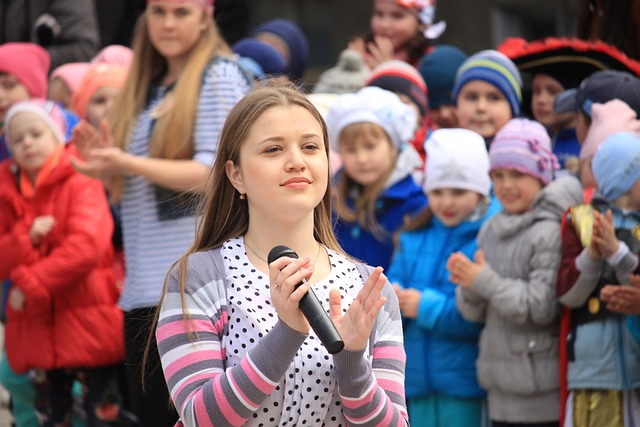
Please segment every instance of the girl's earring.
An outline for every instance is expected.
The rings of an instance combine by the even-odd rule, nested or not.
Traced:
[[[239,196],[240,200],[244,200],[246,199],[245,194],[246,193],[241,193],[240,191]]]

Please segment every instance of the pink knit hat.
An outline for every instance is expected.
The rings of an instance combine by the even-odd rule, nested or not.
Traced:
[[[101,63],[97,64],[93,64],[85,75],[73,97],[72,102],[73,109],[82,119],[86,119],[88,106],[91,99],[94,94],[99,88],[107,86],[120,89],[124,86],[128,73],[128,69],[122,66]]]
[[[42,119],[51,130],[58,141],[62,146],[65,142],[66,126],[66,119],[63,111],[55,102],[43,99],[30,99],[32,100],[17,103],[10,108],[5,119],[4,126],[6,130],[5,134],[7,141],[7,147],[11,147],[10,123],[13,118],[20,113],[29,112],[36,114]]]
[[[31,97],[46,98],[47,94],[48,80],[48,75],[50,64],[50,58],[48,53],[45,49],[34,43],[13,42],[0,45],[0,73],[4,73],[12,75],[20,81],[27,89]]]
[[[127,47],[120,45],[109,45],[100,50],[96,56],[91,61],[92,64],[101,63],[129,67],[133,59],[133,50]]]
[[[491,172],[497,169],[514,169],[539,179],[545,186],[553,179],[555,170],[560,167],[556,157],[551,150],[550,138],[544,126],[535,121],[521,118],[511,120],[500,129],[491,143],[489,152]]]
[[[68,63],[61,65],[53,70],[50,77],[50,81],[56,78],[61,79],[68,87],[72,95],[76,92],[85,75],[89,69],[91,63],[85,62],[76,62],[74,63]]]
[[[189,3],[203,8],[205,12],[208,16],[213,17],[214,0],[170,0],[179,3]],[[161,1],[167,1],[165,0],[147,0],[147,4],[149,4]]]
[[[603,104],[593,104],[591,110],[592,121],[585,139],[581,147],[580,156],[581,160],[593,157],[599,145],[611,134],[624,131],[629,131],[634,132],[640,135],[640,120],[638,120],[636,112],[632,109],[624,102],[618,99],[614,99]]]

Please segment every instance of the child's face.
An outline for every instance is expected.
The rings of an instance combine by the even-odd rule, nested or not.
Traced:
[[[454,188],[443,188],[428,191],[429,208],[435,217],[448,227],[456,226],[468,218],[474,211],[482,198],[482,196],[474,191]]]
[[[534,75],[532,82],[532,97],[531,106],[534,118],[543,125],[554,132],[574,126],[574,120],[575,116],[573,112],[559,114],[554,112],[553,107],[553,103],[555,99],[560,93],[564,92],[564,88],[557,80],[546,74],[539,73]]]
[[[388,173],[393,168],[397,155],[397,149],[389,140],[385,133],[380,128],[380,132],[371,132],[366,135],[348,140],[341,137],[338,149],[338,153],[342,161],[344,173],[360,185],[367,186],[378,182],[384,174]]]
[[[300,106],[275,106],[262,113],[252,125],[247,137],[240,150],[239,163],[235,164],[229,160],[226,165],[227,176],[236,189],[241,193],[245,193],[252,218],[282,218],[286,215],[290,220],[298,220],[312,214],[316,206],[320,204],[328,188],[328,161],[323,134],[323,127],[308,110]]]
[[[430,117],[432,122],[439,128],[454,128],[458,127],[458,121],[456,111],[456,107],[453,105],[442,105],[438,107],[429,110]]]
[[[34,113],[30,112],[22,112],[14,116],[10,122],[7,131],[10,137],[9,147],[12,152],[13,158],[17,165],[21,168],[31,177],[35,177],[46,161],[60,144],[49,127],[41,117]]]
[[[513,118],[509,103],[503,94],[496,86],[480,80],[472,80],[463,86],[458,95],[456,107],[459,126],[476,132],[486,138],[493,137],[509,120]]]
[[[49,83],[48,95],[48,99],[58,103],[64,107],[64,108],[68,108],[71,102],[72,94],[70,89],[65,82],[61,78],[55,77]]]
[[[512,215],[518,215],[527,211],[531,205],[536,195],[543,187],[542,182],[538,179],[532,176],[513,169],[496,169],[491,172],[491,178],[493,183],[495,195],[502,204],[504,211]]]
[[[416,35],[420,28],[420,24],[417,15],[413,10],[398,5],[395,0],[373,0],[373,12],[370,24],[372,32],[374,36],[380,36],[388,38],[391,42],[395,51],[401,50]]]
[[[183,61],[191,51],[206,28],[205,14],[199,6],[167,0],[149,4],[146,11],[147,27],[148,35],[151,43],[167,61]]]
[[[119,92],[119,88],[104,86],[99,88],[95,91],[88,104],[86,113],[87,121],[96,128],[99,128],[103,120],[106,119]]]
[[[27,101],[30,97],[28,90],[22,83],[20,83],[16,77],[8,74],[0,73],[0,129],[5,118],[6,114],[11,107],[18,102]]]

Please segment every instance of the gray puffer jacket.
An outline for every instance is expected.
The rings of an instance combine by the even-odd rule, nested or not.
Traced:
[[[478,237],[478,247],[484,251],[487,263],[475,280],[470,290],[457,289],[456,302],[461,314],[470,321],[486,322],[480,340],[480,354],[476,365],[480,385],[488,391],[489,415],[495,421],[522,423],[552,422],[559,419],[560,406],[558,366],[559,305],[555,293],[555,281],[561,255],[560,224],[564,210],[583,201],[583,191],[579,181],[574,177],[566,176],[551,182],[538,193],[529,211],[520,215],[510,215],[504,212],[498,214],[483,224]]]

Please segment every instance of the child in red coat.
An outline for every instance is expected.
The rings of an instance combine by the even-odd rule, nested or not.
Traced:
[[[62,425],[70,421],[71,413],[71,384],[76,378],[85,385],[85,405],[88,426],[104,425],[106,418],[116,417],[120,401],[114,365],[123,360],[122,312],[117,306],[118,292],[112,267],[113,249],[111,242],[113,223],[101,183],[76,172],[71,165],[72,148],[66,150],[64,144],[64,120],[61,110],[49,101],[29,101],[14,105],[7,114],[5,124],[7,145],[14,158],[0,163],[0,250],[0,280],[11,279],[13,283],[7,307],[6,346],[8,360],[14,371],[20,373],[33,370],[37,393],[36,408],[44,425]]]

